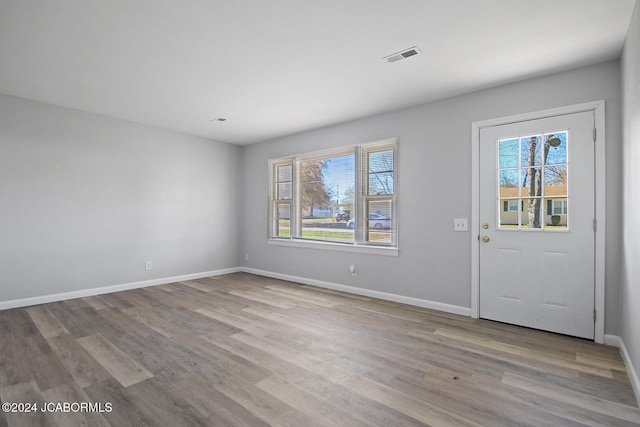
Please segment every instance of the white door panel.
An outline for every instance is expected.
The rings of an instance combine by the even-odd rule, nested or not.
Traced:
[[[480,317],[544,330],[593,339],[594,279],[594,146],[592,133],[594,126],[593,112],[584,112],[485,128],[480,131],[480,234]]]

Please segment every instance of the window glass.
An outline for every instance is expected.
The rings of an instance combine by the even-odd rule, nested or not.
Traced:
[[[547,158],[545,163],[546,165],[563,164],[567,164],[567,138],[568,134],[565,130],[565,132],[558,132],[553,134],[547,135],[548,139],[548,145]]]
[[[499,157],[500,161],[499,166],[501,169],[508,168],[515,168],[519,167],[519,156],[518,152],[519,148],[519,142],[517,138],[515,139],[511,139],[503,140],[499,141]]]
[[[498,140],[498,155],[497,184],[499,189],[498,208],[499,227],[505,229],[531,230],[536,229],[567,229],[568,165],[568,131],[563,131]]]
[[[517,169],[509,169],[505,170],[499,170],[499,177],[500,193],[501,197],[517,197],[518,195],[519,178]]]
[[[542,228],[542,224],[541,220],[543,211],[542,212],[542,207],[543,207],[541,198],[527,198],[522,200],[523,207],[523,211],[521,213],[521,224],[522,228],[534,229],[538,228]]]
[[[386,150],[388,151],[383,151],[368,153],[368,195],[382,195],[393,194],[394,190],[394,154],[392,150]]]
[[[567,196],[567,164],[564,165],[557,165],[549,166],[544,168],[545,195],[550,196]]]
[[[541,136],[539,135],[534,135],[520,138],[521,156],[521,166],[540,166],[542,163],[542,159],[541,155],[542,151]]]
[[[367,235],[367,240],[371,242],[383,243],[390,243],[392,240],[392,217],[393,213],[391,200],[370,200],[367,205],[367,216],[368,220],[366,225]]]
[[[287,200],[291,199],[292,183],[292,164],[287,164],[285,165],[280,165],[276,167],[277,171],[277,193],[276,198],[279,200]]]
[[[286,237],[290,236],[290,225],[291,211],[289,203],[279,203],[277,206],[277,214],[276,232],[276,236],[281,237]]]
[[[397,246],[395,214],[397,180],[395,167],[396,139],[300,155],[284,159],[271,160],[272,169],[270,234],[271,238],[314,240],[348,244]]]
[[[354,238],[354,232],[352,228],[347,227],[346,215],[353,210],[353,197],[355,182],[355,154],[312,159],[300,161],[301,191],[300,216],[301,220],[301,237],[311,239],[352,242]]]
[[[568,211],[568,203],[566,198],[559,198],[557,199],[546,199],[546,208],[545,227],[555,229],[567,229]]]

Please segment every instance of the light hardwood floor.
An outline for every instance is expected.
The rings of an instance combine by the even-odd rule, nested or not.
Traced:
[[[618,349],[572,338],[241,273],[227,275],[0,312],[0,398],[3,403],[99,403],[103,412],[0,412],[0,426],[74,425],[117,426],[407,426],[430,425],[453,426],[517,426],[640,425],[640,413]]]

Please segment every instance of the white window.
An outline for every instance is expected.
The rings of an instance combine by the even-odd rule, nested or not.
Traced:
[[[271,242],[285,242],[331,244],[342,246],[380,248],[397,248],[396,193],[397,177],[397,139],[387,140],[270,160],[270,203],[269,236]]]
[[[567,201],[565,200],[553,200],[552,203],[552,214],[555,215],[566,215],[567,213]]]

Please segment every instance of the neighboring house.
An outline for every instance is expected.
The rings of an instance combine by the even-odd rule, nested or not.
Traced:
[[[529,213],[527,208],[529,200],[529,187],[523,187],[519,195],[517,186],[508,188],[500,187],[500,225],[518,225],[518,215],[521,214],[521,224],[526,225],[529,221]],[[566,185],[553,185],[544,187],[543,206],[542,204],[544,223],[545,226],[567,226],[567,221],[568,206],[567,199],[567,189]],[[552,217],[559,217],[555,225]]]

